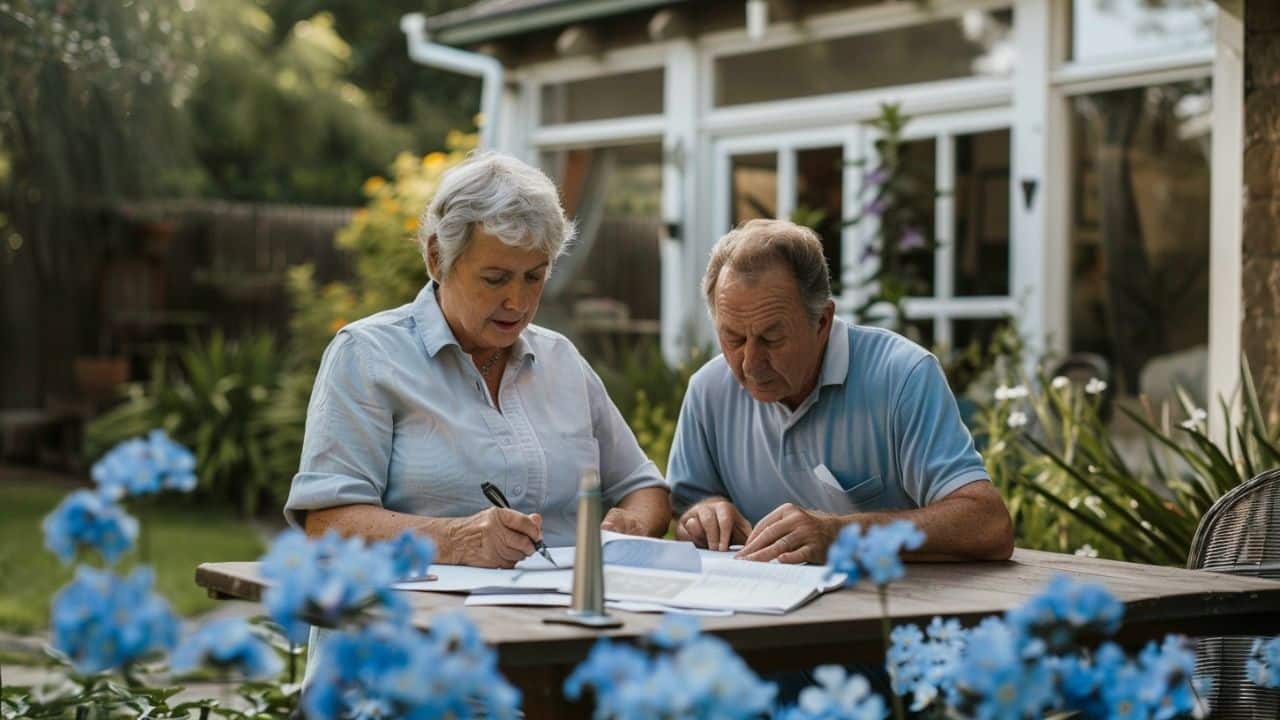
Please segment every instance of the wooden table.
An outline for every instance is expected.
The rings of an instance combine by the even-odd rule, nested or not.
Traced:
[[[1055,574],[1065,573],[1079,580],[1103,584],[1128,607],[1119,642],[1131,648],[1170,632],[1194,636],[1280,634],[1280,582],[1018,549],[1010,562],[909,564],[907,577],[891,586],[889,608],[894,624],[926,622],[934,616],[957,617],[969,624],[986,615],[1004,612],[1038,593]],[[874,587],[864,582],[856,587],[827,594],[784,616],[739,614],[721,618],[703,618],[703,629],[725,639],[759,672],[806,668],[825,663],[881,662],[883,657],[879,601]],[[542,617],[563,612],[563,608],[469,607],[464,610],[477,624],[485,640],[496,649],[505,676],[523,692],[527,718],[586,716],[586,708],[566,705],[560,690],[563,680],[599,637],[633,638],[647,633],[661,622],[661,615],[616,612],[626,623],[621,629],[601,632],[541,623]],[[258,601],[264,586],[257,563],[203,563],[196,570],[196,582],[215,596]],[[416,625],[427,627],[434,613],[462,608],[466,595],[416,592],[410,597]]]

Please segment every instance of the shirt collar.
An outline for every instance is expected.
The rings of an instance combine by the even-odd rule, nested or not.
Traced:
[[[848,324],[834,316],[826,345],[820,377],[820,386],[841,385],[845,383],[849,370],[849,343]]]
[[[419,336],[428,355],[433,358],[445,347],[451,345],[461,350],[460,344],[445,318],[436,295],[437,283],[432,279],[421,290],[413,303],[413,315]],[[512,347],[512,356],[522,359],[535,357],[532,346],[526,337],[530,331],[526,326]]]

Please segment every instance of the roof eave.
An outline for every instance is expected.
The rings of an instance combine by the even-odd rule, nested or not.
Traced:
[[[455,24],[433,27],[429,19],[427,26],[433,41],[448,45],[461,46],[512,36],[550,27],[554,27],[627,12],[676,3],[683,0],[582,0],[574,3],[531,8],[526,10],[461,21]]]

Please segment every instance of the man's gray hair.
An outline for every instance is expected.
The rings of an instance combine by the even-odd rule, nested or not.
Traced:
[[[714,320],[716,285],[723,269],[727,267],[734,273],[750,278],[779,265],[787,269],[794,278],[807,314],[812,322],[818,322],[832,298],[829,271],[821,241],[812,229],[784,220],[756,219],[741,225],[720,238],[713,248],[702,286],[708,308]]]
[[[432,272],[428,261],[428,271],[437,283],[447,277],[454,263],[466,248],[472,236],[472,228],[478,225],[510,247],[542,251],[547,254],[550,268],[576,235],[574,225],[566,217],[555,184],[541,171],[511,156],[494,152],[474,155],[444,174],[435,194],[422,215],[418,237],[424,259],[428,258],[428,240],[434,234],[437,238],[439,255],[438,276]]]

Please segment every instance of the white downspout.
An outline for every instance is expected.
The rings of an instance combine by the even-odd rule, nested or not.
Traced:
[[[430,41],[425,28],[426,18],[421,12],[403,15],[400,21],[400,28],[407,38],[409,55],[414,62],[483,79],[481,104],[482,120],[479,143],[481,149],[494,149],[496,145],[496,135],[499,124],[499,109],[504,80],[504,68],[498,60],[489,56],[462,50]]]

